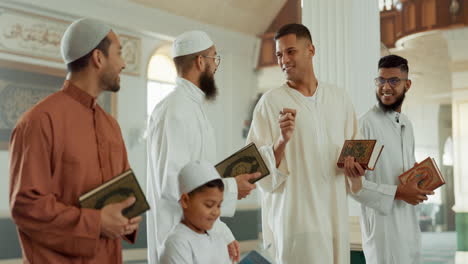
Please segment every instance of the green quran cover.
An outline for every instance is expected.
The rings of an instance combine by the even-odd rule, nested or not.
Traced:
[[[219,174],[224,178],[229,177],[233,177],[237,176],[241,174],[249,174],[257,172],[261,172],[261,176],[255,179],[250,180],[251,183],[254,183],[265,177],[269,175],[270,173],[262,157],[254,143],[251,143],[246,146],[219,163],[215,167]]]
[[[150,209],[149,205],[143,192],[132,170],[130,169],[104,183],[96,188],[80,196],[79,203],[82,208],[101,209],[108,204],[121,202],[132,196],[136,198],[135,204],[123,210],[122,214],[129,219],[137,216],[145,212]]]
[[[340,169],[344,167],[344,161],[347,156],[351,156],[355,158],[355,161],[361,165],[363,169],[374,170],[377,162],[379,158],[384,146],[378,143],[377,140],[345,140],[341,153],[338,159],[337,165]]]

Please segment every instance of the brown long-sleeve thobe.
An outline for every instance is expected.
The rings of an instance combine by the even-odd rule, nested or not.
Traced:
[[[63,89],[47,97],[22,116],[12,134],[10,145],[10,204],[12,216],[17,226],[23,253],[23,263],[122,263],[121,239],[107,239],[100,236],[101,228],[100,211],[96,210],[79,208],[78,199],[80,195],[101,184],[129,168],[126,150],[119,126],[116,121],[99,106],[94,98],[68,81],[65,81]]]

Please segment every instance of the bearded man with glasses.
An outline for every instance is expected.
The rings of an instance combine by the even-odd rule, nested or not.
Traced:
[[[361,221],[363,248],[367,264],[420,264],[421,239],[418,215],[415,205],[423,202],[434,192],[418,188],[418,182],[422,179],[417,179],[404,184],[399,183],[398,176],[415,165],[415,144],[412,124],[401,111],[406,92],[411,88],[411,82],[408,78],[409,69],[407,60],[399,56],[391,55],[381,58],[378,64],[379,76],[375,79],[377,104],[359,119],[359,126],[360,132],[364,139],[376,139],[385,146],[383,151],[374,171],[365,171],[350,156],[345,162],[345,169],[352,186],[352,197],[361,203]]]

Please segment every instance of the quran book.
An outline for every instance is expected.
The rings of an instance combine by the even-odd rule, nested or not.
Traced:
[[[428,178],[419,182],[418,183],[419,188],[432,191],[446,183],[434,159],[429,157],[427,158],[399,176],[400,182],[404,184],[412,180],[416,177],[417,178],[423,177],[424,175],[428,175]]]
[[[241,260],[239,264],[271,264],[271,262],[270,262],[256,251],[251,251]]]
[[[341,153],[338,160],[337,165],[339,168],[343,168],[345,159],[347,156],[351,156],[355,158],[355,161],[361,165],[363,169],[370,170],[374,170],[377,162],[380,156],[384,146],[376,141],[378,140],[345,140]]]
[[[122,214],[129,219],[139,215],[150,209],[149,205],[143,192],[132,170],[130,169],[115,177],[99,186],[80,196],[79,203],[82,208],[101,209],[108,204],[121,202],[132,196],[136,198],[134,204],[122,211]]]
[[[261,179],[270,174],[270,173],[262,157],[254,143],[251,143],[246,146],[219,163],[215,167],[219,174],[224,178],[229,177],[233,177],[237,176],[241,174],[249,174],[259,172],[262,174],[258,178],[250,180],[251,183],[254,183]]]

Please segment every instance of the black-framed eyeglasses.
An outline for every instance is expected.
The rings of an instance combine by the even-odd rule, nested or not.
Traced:
[[[221,56],[219,55],[214,56],[210,56],[202,55],[204,57],[209,58],[213,58],[215,62],[216,65],[219,66],[221,61]]]
[[[395,86],[399,85],[402,80],[409,80],[407,79],[403,79],[396,77],[394,77],[386,79],[381,77],[378,77],[374,79],[376,87],[377,86],[384,86],[388,81],[388,83],[391,87],[395,87]]]

